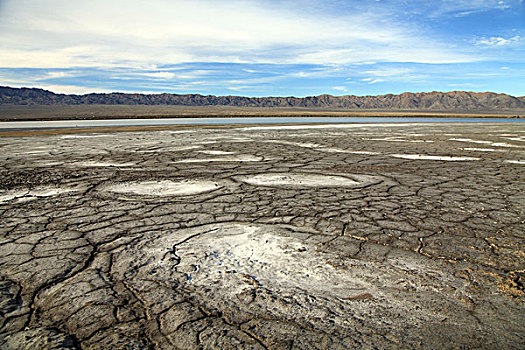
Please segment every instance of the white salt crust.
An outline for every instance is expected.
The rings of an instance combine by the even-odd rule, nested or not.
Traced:
[[[453,141],[462,142],[490,145],[494,147],[499,147],[516,148],[520,148],[523,146],[514,145],[506,143],[500,142],[495,142],[483,140],[476,140],[465,138],[450,138],[449,140]]]
[[[192,163],[215,162],[258,162],[264,159],[261,157],[250,155],[239,155],[237,156],[227,156],[223,157],[205,158],[200,159],[198,158],[186,159],[174,162],[175,163]]]
[[[240,180],[249,184],[257,186],[282,187],[357,187],[373,183],[376,183],[380,181],[378,177],[365,175],[349,175],[348,177],[333,175],[327,175],[300,173],[269,173],[265,174],[260,174],[249,176],[244,176],[236,177]]]
[[[218,183],[212,181],[200,180],[186,180],[177,182],[168,180],[164,180],[162,181],[146,181],[140,182],[118,183],[106,187],[105,190],[116,193],[127,194],[131,194],[153,196],[178,196],[193,195],[207,192],[218,189],[221,187]]]
[[[122,163],[102,162],[93,162],[90,161],[86,162],[75,163],[76,166],[77,165],[85,167],[128,167],[136,165],[133,163]]]
[[[412,154],[391,154],[390,156],[397,158],[415,160],[426,160],[449,161],[469,161],[480,160],[480,158],[470,157],[464,157],[442,156],[432,156],[428,155]]]
[[[76,191],[72,188],[48,187],[39,187],[29,190],[15,190],[3,192],[0,192],[0,203],[10,201],[16,199],[24,200],[24,201],[37,199],[41,197],[48,197],[71,192]]]

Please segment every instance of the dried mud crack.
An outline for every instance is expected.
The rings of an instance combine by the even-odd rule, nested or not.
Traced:
[[[108,133],[82,137],[49,134],[0,138],[0,238],[0,348],[101,349],[255,349],[442,348],[521,349],[525,347],[525,187],[523,182],[525,151],[525,127],[518,125],[393,125],[254,127],[222,129],[198,128],[182,133],[176,130]]]

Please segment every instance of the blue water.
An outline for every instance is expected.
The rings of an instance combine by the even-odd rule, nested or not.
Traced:
[[[388,123],[524,123],[525,119],[497,118],[458,118],[424,117],[235,117],[233,118],[177,118],[155,119],[118,119],[96,120],[76,120],[54,121],[30,121],[0,122],[0,129],[49,128],[91,127],[104,126],[144,126],[167,125],[217,125],[240,124],[302,124],[321,123],[325,124],[342,123],[377,123],[381,124]]]

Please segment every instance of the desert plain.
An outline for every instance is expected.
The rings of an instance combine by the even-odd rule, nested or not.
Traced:
[[[0,133],[0,349],[103,349],[375,349],[394,348],[521,349],[525,348],[525,171],[525,124],[469,124],[355,124],[204,127],[118,128],[23,132],[13,131]]]

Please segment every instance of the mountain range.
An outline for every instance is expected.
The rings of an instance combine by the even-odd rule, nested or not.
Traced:
[[[0,105],[168,105],[191,106],[221,106],[244,107],[295,107],[352,110],[408,110],[468,112],[505,111],[512,112],[525,110],[525,97],[515,97],[510,95],[487,92],[482,93],[461,91],[443,92],[404,93],[397,95],[390,94],[374,96],[355,96],[351,95],[341,96],[323,95],[300,98],[294,97],[260,97],[222,96],[191,94],[170,94],[166,93],[156,94],[121,93],[93,93],[81,95],[67,94],[58,94],[38,88],[22,88],[0,87]]]

